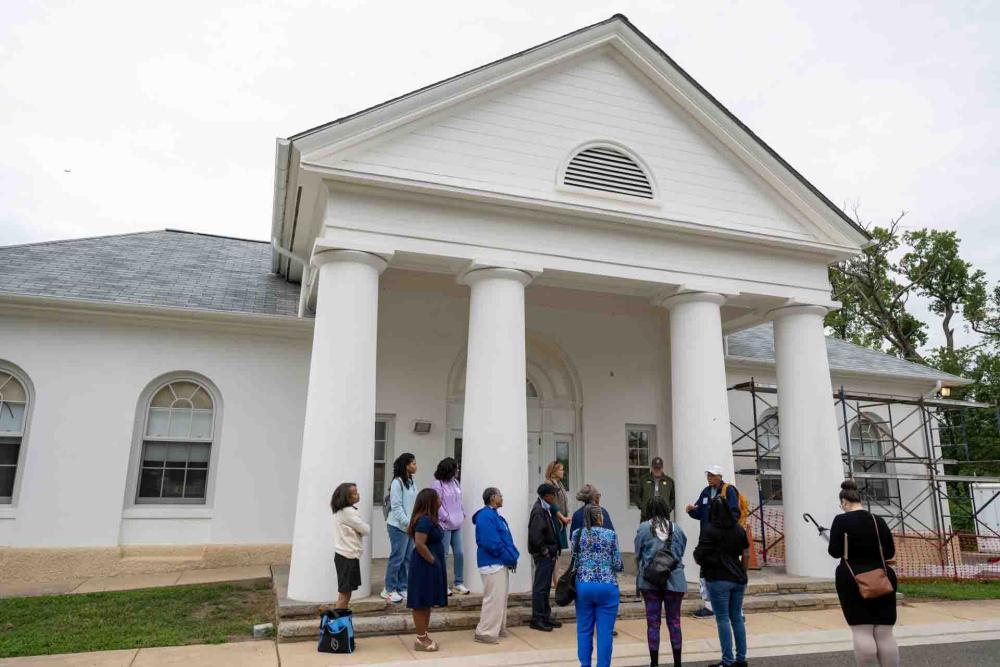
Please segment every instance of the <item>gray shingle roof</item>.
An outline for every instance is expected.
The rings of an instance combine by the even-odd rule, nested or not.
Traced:
[[[966,383],[962,378],[925,366],[907,361],[835,338],[826,337],[829,364],[832,372],[844,372],[870,374],[933,382],[939,380]],[[775,359],[772,324],[768,323],[728,335],[728,355],[760,361],[773,363]]]
[[[0,247],[0,293],[65,298],[231,312],[295,316],[298,308],[299,286],[271,273],[271,251],[269,243],[169,230]]]

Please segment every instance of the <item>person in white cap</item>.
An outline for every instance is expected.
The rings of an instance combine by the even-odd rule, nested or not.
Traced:
[[[721,491],[724,485],[723,476],[723,467],[716,465],[709,465],[705,470],[708,484],[702,492],[695,503],[687,505],[686,511],[690,517],[699,521],[703,529],[709,522],[709,509],[712,501]],[[694,612],[693,616],[697,618],[706,618],[715,617],[708,595],[707,585],[704,578],[699,578],[699,591],[705,607]],[[734,520],[738,520],[740,514],[738,489],[731,484],[726,487],[726,499]]]

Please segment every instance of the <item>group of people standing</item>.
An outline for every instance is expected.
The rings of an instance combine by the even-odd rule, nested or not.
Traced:
[[[591,667],[596,635],[597,667],[610,666],[619,604],[618,574],[625,569],[611,515],[600,504],[601,493],[588,483],[575,494],[582,506],[570,515],[561,462],[555,461],[546,468],[546,481],[539,486],[529,519],[527,548],[534,564],[530,629],[547,633],[563,624],[553,616],[549,594],[559,576],[557,559],[567,548],[574,554],[577,646],[580,666]],[[415,651],[438,651],[438,645],[428,634],[432,607],[447,607],[449,595],[465,595],[462,532],[465,516],[456,460],[447,457],[438,464],[433,485],[418,492],[415,487],[416,458],[407,452],[396,459],[386,505],[390,550],[382,597],[391,603],[405,602],[412,611],[416,632]],[[714,665],[747,665],[747,640],[742,606],[748,578],[750,540],[741,522],[746,521],[738,490],[723,481],[721,467],[711,465],[705,470],[707,485],[697,500],[685,507],[687,514],[700,522],[700,533],[692,556],[700,568],[700,591],[706,606],[693,615],[716,618],[722,659]],[[640,483],[641,522],[633,539],[637,568],[636,587],[645,604],[650,667],[659,667],[661,619],[665,618],[674,666],[682,665],[681,603],[688,589],[683,560],[689,539],[671,516],[676,503],[674,481],[664,473],[662,459],[656,457]],[[899,664],[892,632],[895,616],[895,593],[875,601],[861,599],[853,579],[845,550],[850,536],[852,571],[867,571],[874,548],[884,561],[894,555],[892,536],[883,520],[862,510],[858,487],[848,480],[840,495],[843,514],[837,517],[829,531],[831,556],[843,559],[837,571],[837,589],[848,624],[852,626],[859,663],[891,667]],[[480,620],[473,639],[492,645],[507,637],[507,605],[510,573],[516,571],[520,555],[506,520],[499,511],[503,506],[502,490],[490,486],[482,492],[483,506],[471,516],[477,547],[476,563],[484,588]],[[371,532],[354,507],[359,497],[356,485],[345,482],[333,494],[335,557],[339,595],[336,608],[347,609],[352,591],[360,586],[361,539]],[[667,554],[668,576],[650,581],[652,563],[661,568]],[[453,578],[449,587],[446,560],[449,549],[454,552]]]

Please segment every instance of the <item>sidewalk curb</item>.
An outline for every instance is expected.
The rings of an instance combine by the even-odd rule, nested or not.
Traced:
[[[804,655],[848,651],[854,650],[850,632],[847,628],[780,635],[763,635],[750,641],[750,659],[796,655]],[[1000,639],[1000,621],[991,620],[904,626],[897,627],[896,637],[900,646],[910,646],[995,640]],[[522,657],[521,652],[486,656],[460,656],[436,659],[434,665],[442,667],[532,667],[538,665],[553,667],[579,667],[575,649],[535,650]],[[616,648],[612,663],[616,667],[643,667],[648,664],[648,653],[642,643],[631,643]],[[696,650],[684,654],[685,662],[718,660],[720,651],[717,639],[706,639],[690,643],[710,644],[710,650]],[[366,667],[411,667],[413,660],[370,664]]]

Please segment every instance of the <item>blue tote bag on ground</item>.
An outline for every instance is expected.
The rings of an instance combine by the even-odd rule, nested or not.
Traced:
[[[321,617],[320,632],[318,651],[326,653],[353,653],[355,649],[355,639],[351,611],[344,609],[333,609],[323,612]]]

